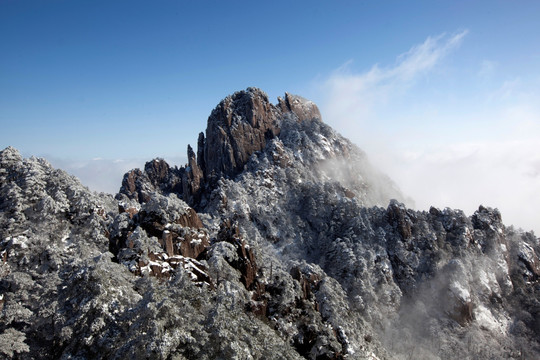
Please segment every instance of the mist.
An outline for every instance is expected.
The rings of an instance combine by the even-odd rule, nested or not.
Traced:
[[[89,160],[74,160],[44,156],[55,168],[59,168],[76,177],[80,180],[83,185],[87,186],[90,190],[98,192],[103,192],[111,194],[116,194],[121,187],[124,174],[130,170],[136,168],[144,169],[145,163],[153,159],[109,159],[97,158]],[[186,163],[186,157],[167,157],[165,159],[170,166],[183,165]]]
[[[393,149],[373,153],[372,160],[380,166],[390,177],[396,181],[403,192],[414,199],[418,210],[427,210],[431,205],[440,208],[448,207],[461,209],[470,215],[481,205],[498,208],[501,212],[505,223],[540,233],[540,226],[536,206],[540,192],[539,161],[530,156],[536,152],[533,141],[513,142],[502,142],[469,144],[465,143],[433,149],[428,149],[423,152],[393,152]]]
[[[405,195],[413,199],[418,210],[428,210],[430,206],[458,208],[471,215],[481,204],[499,209],[506,224],[540,233],[540,224],[537,214],[536,204],[540,201],[540,154],[537,150],[540,138],[540,94],[535,86],[517,75],[509,78],[497,74],[502,70],[496,61],[486,60],[479,61],[473,75],[461,77],[465,71],[455,64],[460,47],[465,45],[468,34],[467,30],[452,34],[444,34],[428,38],[405,53],[396,56],[394,64],[386,66],[374,65],[368,70],[353,69],[354,61],[348,61],[317,84],[321,99],[321,111],[325,121],[351,140],[366,152],[371,162],[394,180]]]

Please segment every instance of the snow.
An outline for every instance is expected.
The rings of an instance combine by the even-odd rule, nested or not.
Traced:
[[[534,263],[534,249],[528,244],[524,242],[520,243],[520,244],[518,256],[524,260],[530,263]]]
[[[190,259],[190,261],[185,263],[184,269],[185,268],[186,270],[193,269],[199,271],[200,273],[204,273],[206,272],[197,266],[202,266],[202,264],[196,260],[192,259]]]
[[[450,291],[460,300],[464,302],[469,302],[471,297],[469,290],[465,289],[465,288],[462,284],[457,281],[455,281],[450,284]]]
[[[502,334],[506,334],[508,326],[509,325],[507,319],[503,319],[502,322],[497,320],[490,310],[483,305],[480,305],[475,308],[474,312],[475,320],[481,328],[494,332]]]
[[[318,134],[319,141],[320,141],[319,143],[322,147],[327,153],[328,154],[332,154],[334,153],[327,138],[322,135],[323,134]]]
[[[22,249],[27,249],[28,247],[28,241],[29,241],[27,237],[23,235],[19,235],[19,236],[12,237],[8,237],[3,241],[8,242],[10,242],[10,240],[13,245],[17,245]]]
[[[478,279],[481,287],[484,292],[489,291],[491,290],[491,286],[490,279],[488,279],[488,276],[486,272],[482,269],[481,268],[478,272]]]

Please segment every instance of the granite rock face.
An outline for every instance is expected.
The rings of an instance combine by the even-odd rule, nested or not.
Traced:
[[[238,92],[224,99],[212,112],[208,120],[204,150],[205,176],[211,181],[215,181],[221,177],[232,177],[240,172],[252,153],[262,150],[266,145],[267,140],[276,136],[280,131],[278,122],[281,112],[269,102],[268,97],[261,90],[250,88],[245,91]]]
[[[143,172],[139,169],[134,169],[128,172],[124,175],[119,193],[125,195],[129,198],[142,203],[149,201],[153,192],[158,192],[162,194],[177,193],[181,193],[183,188],[182,185],[182,180],[185,169],[171,168],[165,160],[157,158],[146,163]]]
[[[182,195],[185,200],[190,204],[198,204],[200,200],[202,188],[204,185],[204,177],[203,170],[199,166],[200,160],[199,162],[197,158],[190,145],[188,145],[187,155],[188,157],[188,164],[183,172],[182,185],[183,183]]]
[[[172,168],[162,159],[156,159],[146,164],[144,172],[136,168],[125,174],[120,192],[141,202],[148,201],[151,192],[156,190],[163,194],[175,193],[192,206],[198,207],[203,197],[203,192],[210,192],[221,177],[232,178],[241,172],[252,154],[265,148],[268,141],[279,135],[281,118],[288,116],[300,121],[321,120],[321,114],[314,103],[299,96],[286,93],[284,99],[280,98],[277,106],[273,105],[263,91],[254,87],[246,90],[237,92],[221,101],[212,112],[208,119],[206,134],[200,132],[197,144],[197,153],[188,145],[187,154],[188,164],[180,169]]]
[[[307,121],[315,119],[322,119],[320,112],[318,108],[315,103],[297,95],[293,95],[289,93],[285,93],[285,98],[278,98],[278,106],[283,114],[291,113],[300,121]]]
[[[371,165],[363,152],[321,121],[317,106],[305,99],[288,93],[273,106],[262,91],[251,88],[226,97],[209,116],[207,133],[199,135],[196,152],[188,145],[188,164],[176,169],[158,158],[126,174],[118,195],[94,194],[69,175],[53,168],[43,159],[25,159],[12,147],[0,152],[0,356],[17,359],[162,359],[357,359],[538,358],[540,354],[540,240],[533,234],[505,226],[500,211],[481,205],[471,217],[453,208],[413,211],[393,182]]]

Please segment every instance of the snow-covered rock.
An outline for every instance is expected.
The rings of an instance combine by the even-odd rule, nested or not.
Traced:
[[[127,172],[118,195],[94,194],[73,177],[37,158],[25,159],[11,146],[0,153],[0,355],[23,359],[121,358],[236,359],[355,359],[538,358],[540,354],[540,244],[535,235],[504,226],[500,211],[482,206],[470,217],[459,210],[431,208],[428,212],[412,210],[394,183],[370,164],[366,154],[323,122],[315,103],[288,93],[273,106],[261,90],[250,88],[227,97],[211,112],[206,133],[199,135],[196,152],[188,146],[188,165],[177,169],[158,158],[147,163],[144,169]]]

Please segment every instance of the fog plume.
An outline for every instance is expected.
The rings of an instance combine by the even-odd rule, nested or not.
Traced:
[[[430,206],[460,208],[470,215],[480,204],[500,208],[505,223],[540,233],[540,226],[535,205],[540,199],[540,156],[537,150],[540,139],[540,96],[535,82],[526,81],[520,76],[509,77],[497,76],[498,61],[482,59],[471,76],[462,76],[467,70],[456,65],[460,46],[465,46],[469,31],[463,31],[453,34],[444,34],[428,38],[422,43],[411,47],[409,51],[397,56],[394,64],[387,66],[376,64],[367,70],[355,70],[352,60],[337,69],[319,84],[322,98],[321,109],[324,120],[365,150],[372,163],[390,176],[407,196],[411,196],[419,210],[427,210]]]

